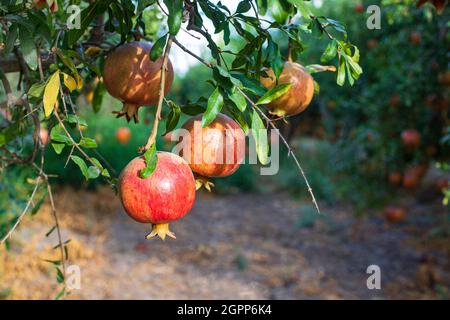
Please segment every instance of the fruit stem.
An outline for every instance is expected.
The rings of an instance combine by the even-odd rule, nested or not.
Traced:
[[[145,146],[144,151],[148,149],[155,143],[158,130],[159,121],[161,118],[161,112],[164,99],[165,89],[165,81],[168,58],[170,50],[173,40],[173,36],[170,36],[167,42],[164,53],[163,58],[161,69],[160,87],[159,94],[159,98],[153,126],[151,133]]]
[[[176,237],[174,233],[169,230],[169,224],[167,223],[163,223],[159,224],[153,224],[151,233],[146,236],[147,239],[150,239],[156,236],[158,236],[164,241],[166,236],[176,239]]]

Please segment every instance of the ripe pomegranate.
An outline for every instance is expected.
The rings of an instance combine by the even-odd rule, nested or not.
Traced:
[[[152,45],[148,42],[133,41],[122,45],[109,54],[104,63],[103,75],[105,87],[110,94],[124,103],[123,109],[117,113],[117,117],[125,116],[129,122],[132,117],[138,123],[138,108],[143,105],[154,105],[158,102],[162,60],[161,58],[154,62],[150,60],[149,55]],[[167,66],[165,81],[165,95],[169,91],[173,81],[174,75],[172,64],[169,59]]]
[[[450,85],[450,71],[447,71],[438,75],[438,80],[439,84],[449,87]]]
[[[389,103],[392,108],[396,108],[398,105],[401,99],[401,96],[397,93],[393,94],[390,98]]]
[[[415,129],[408,129],[403,131],[401,135],[404,146],[410,149],[414,149],[416,148],[420,145],[421,141],[421,136],[419,132]]]
[[[43,0],[33,0],[34,5],[39,9],[42,9],[48,2],[49,8],[49,9],[52,13],[58,11],[58,5],[57,0],[49,0],[51,1]]]
[[[407,168],[404,175],[403,180],[403,186],[408,189],[415,188],[419,185],[422,179],[425,175],[428,170],[429,166],[429,165],[426,161],[422,163],[413,165]]]
[[[218,114],[214,121],[204,128],[201,127],[202,115],[196,116],[190,119],[183,125],[183,129],[187,130],[189,139],[183,138],[184,146],[181,153],[193,171],[198,174],[204,177],[224,177],[233,174],[239,167],[245,156],[245,135],[242,129],[234,120],[223,114]]]
[[[379,44],[378,40],[374,39],[371,39],[367,41],[367,46],[369,50],[375,49],[378,45]]]
[[[394,171],[389,173],[388,178],[389,182],[393,185],[400,185],[402,181],[402,174],[400,172]]]
[[[312,76],[308,73],[306,71],[303,66],[297,63],[288,61],[284,63],[284,68],[278,80],[278,84],[292,83],[292,87],[283,95],[266,106],[272,111],[270,112],[280,117],[290,115],[295,115],[301,113],[309,106],[314,94],[314,82]],[[271,69],[266,72],[269,77],[261,77],[260,80],[265,87],[269,89],[273,88],[276,84],[276,78],[274,73]]]
[[[124,144],[128,143],[131,138],[131,132],[129,128],[127,127],[121,127],[119,128],[118,128],[115,134],[116,139],[119,143]]]
[[[47,129],[41,127],[39,131],[39,136],[41,141],[43,145],[46,145],[49,141],[49,133]]]
[[[396,223],[404,221],[406,218],[406,213],[404,209],[399,207],[388,207],[384,209],[384,216],[387,221],[394,223]]]
[[[119,195],[124,208],[128,215],[135,220],[142,223],[152,223],[152,231],[147,237],[148,239],[157,235],[164,240],[166,235],[175,238],[175,236],[169,229],[169,222],[179,219],[192,209],[195,198],[195,181],[192,172],[184,159],[174,154],[166,152],[158,152],[157,156],[158,160],[156,169],[149,178],[145,179],[140,178],[139,173],[146,165],[143,157],[136,157],[124,168],[120,175],[118,185]]]
[[[410,34],[410,43],[414,45],[420,45],[421,41],[422,41],[422,37],[420,32],[415,31]]]
[[[354,9],[356,13],[363,13],[364,11],[364,5],[362,3],[359,3],[355,4],[355,5]]]

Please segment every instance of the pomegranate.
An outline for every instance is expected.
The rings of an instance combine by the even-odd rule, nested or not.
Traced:
[[[423,162],[423,163],[412,165],[406,169],[403,179],[403,186],[410,189],[412,188],[416,188],[420,183],[422,179],[428,171],[429,165],[427,162]]]
[[[272,111],[270,112],[280,117],[290,115],[295,115],[301,113],[309,106],[314,94],[314,82],[312,76],[308,73],[306,71],[303,66],[297,63],[288,61],[284,63],[284,68],[278,80],[278,84],[292,83],[292,87],[285,94],[271,102],[271,103],[266,106]],[[269,89],[273,88],[277,83],[275,75],[272,69],[271,69],[266,72],[269,77],[261,77],[260,80],[265,87]]]
[[[421,136],[419,132],[415,129],[408,129],[403,131],[401,135],[404,146],[410,149],[414,149],[416,148],[420,145],[421,141]]]
[[[44,7],[47,3],[49,7],[49,9],[52,13],[58,11],[58,5],[57,0],[49,0],[51,1],[43,0],[33,0],[34,5],[39,9],[45,8]]]
[[[367,46],[369,50],[376,49],[374,48],[378,47],[378,43],[379,44],[378,40],[374,39],[369,39],[367,42]]]
[[[450,87],[450,71],[447,71],[438,75],[438,80],[439,84],[443,85],[444,86]]]
[[[116,112],[118,117],[125,116],[129,122],[132,117],[138,123],[138,108],[143,105],[153,105],[157,103],[159,96],[159,90],[161,73],[162,57],[154,62],[150,60],[149,55],[152,45],[148,42],[133,41],[122,45],[109,54],[104,63],[103,75],[105,87],[110,94],[124,103],[123,108],[120,112]],[[165,81],[165,95],[169,91],[173,81],[174,75],[173,68],[170,60],[168,60]]]
[[[388,178],[389,182],[393,185],[400,185],[402,181],[402,174],[400,172],[394,171],[389,173]]]
[[[363,13],[364,11],[364,5],[362,3],[359,3],[355,4],[355,5],[354,9],[356,13]]]
[[[399,207],[386,207],[384,211],[384,216],[387,221],[394,223],[400,222],[404,221],[406,217],[406,213],[404,209]]]
[[[420,32],[415,31],[410,34],[410,43],[414,45],[420,45],[421,41],[422,41],[422,37]]]
[[[204,177],[224,177],[233,174],[239,167],[245,156],[245,135],[242,129],[234,120],[223,114],[218,114],[214,121],[204,128],[201,127],[202,115],[196,116],[190,119],[183,125],[183,129],[187,130],[189,139],[186,142],[181,153],[186,160],[193,171],[198,174]],[[188,150],[188,154],[185,154],[184,150]]]
[[[118,128],[115,134],[116,139],[119,143],[124,144],[128,143],[131,138],[131,132],[129,128],[127,127],[121,127],[119,128]]]
[[[149,178],[145,179],[140,178],[139,173],[146,165],[143,157],[136,157],[124,168],[120,175],[118,185],[119,195],[124,208],[128,215],[135,220],[142,223],[152,223],[152,231],[147,237],[148,239],[157,235],[164,240],[166,236],[175,238],[175,236],[169,229],[169,222],[179,219],[192,209],[195,198],[195,181],[191,170],[185,160],[174,154],[166,152],[158,152],[157,156],[158,160],[156,169]]]
[[[393,94],[390,98],[389,103],[392,108],[396,108],[398,105],[401,99],[401,96],[397,93]]]
[[[47,129],[41,127],[39,131],[39,137],[43,145],[46,145],[48,143],[49,139],[49,133]]]

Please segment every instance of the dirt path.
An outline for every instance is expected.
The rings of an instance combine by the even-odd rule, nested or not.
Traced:
[[[71,298],[94,299],[278,299],[403,298],[449,298],[449,238],[433,236],[434,229],[439,226],[444,210],[438,202],[422,206],[411,203],[407,222],[399,225],[388,225],[377,215],[358,220],[348,213],[348,208],[327,207],[323,216],[317,216],[309,205],[296,202],[286,195],[244,194],[217,196],[201,193],[193,210],[181,221],[173,223],[171,227],[177,236],[176,240],[144,240],[149,227],[133,222],[121,211],[119,203],[106,190],[101,190],[94,196],[81,192],[74,194],[67,190],[58,194],[58,203],[66,209],[62,214],[65,237],[74,239],[70,246],[71,262],[80,265],[82,274],[82,289],[71,293]],[[32,230],[35,235],[33,241],[13,242],[13,251],[8,257],[5,283],[12,289],[11,297],[51,298],[55,289],[52,284],[54,275],[44,265],[38,268],[39,277],[26,278],[27,268],[9,270],[8,266],[24,262],[19,258],[28,251],[31,244],[40,248],[42,254],[48,253],[43,237],[46,218],[39,218],[21,230],[22,237],[31,238]],[[366,268],[373,263],[380,266],[382,274],[382,290],[368,290],[366,286]],[[20,289],[25,284],[29,290]]]

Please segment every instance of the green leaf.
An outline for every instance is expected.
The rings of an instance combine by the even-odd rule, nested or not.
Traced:
[[[169,105],[171,109],[168,115],[166,123],[166,131],[163,135],[175,129],[179,121],[181,113],[181,109],[178,105],[171,101],[170,100]]]
[[[104,95],[106,91],[106,90],[105,86],[103,82],[99,82],[94,90],[93,98],[92,102],[92,106],[95,113],[99,112],[101,108]]]
[[[27,94],[29,97],[40,98],[43,96],[46,84],[45,82],[43,83],[34,83],[30,88],[28,91],[28,94]]]
[[[323,53],[320,60],[324,63],[331,60],[332,59],[336,56],[337,52],[337,44],[336,40],[332,39],[334,40],[330,42]]]
[[[97,1],[93,2],[85,9],[81,11],[81,24],[80,29],[74,29],[68,32],[68,43],[71,48],[84,33],[96,16],[103,14],[109,6],[114,0],[103,0],[101,1]]]
[[[233,88],[232,94],[230,95],[229,96],[230,100],[233,101],[233,102],[239,110],[239,111],[244,112],[247,106],[246,100],[244,96],[237,88]]]
[[[268,162],[268,149],[269,151],[268,143],[267,130],[262,120],[256,110],[253,110],[252,116],[251,131],[255,141],[258,158],[261,164],[266,165]]]
[[[58,126],[53,127],[50,134],[51,140],[54,141],[67,144],[67,145],[71,145],[72,143],[71,139],[68,137],[63,129],[60,125],[56,125]]]
[[[285,83],[276,86],[263,95],[256,103],[258,105],[263,104],[267,104],[280,97],[290,90],[292,83]]]
[[[77,156],[73,155],[71,156],[71,160],[77,164],[81,171],[83,175],[86,179],[87,181],[89,178],[88,168],[87,166],[83,159]]]
[[[341,59],[339,63],[337,78],[337,84],[341,86],[343,86],[345,82],[345,59],[341,57]]]
[[[96,148],[97,146],[97,144],[95,140],[91,138],[85,137],[84,137],[80,140],[79,144],[81,147],[88,148]]]
[[[203,115],[202,120],[202,127],[205,127],[211,123],[216,117],[221,110],[223,106],[223,97],[218,87],[213,91],[213,92],[209,98],[206,111]]]
[[[150,177],[155,170],[157,166],[157,161],[158,161],[156,148],[156,144],[154,143],[150,148],[145,151],[144,155],[144,159],[146,164],[145,168],[141,170],[139,174],[142,179],[146,179]]]
[[[56,268],[57,272],[57,282],[59,283],[63,283],[64,281],[64,276],[62,272],[59,268]]]
[[[65,292],[65,287],[55,296],[54,300],[59,300],[64,296]]]
[[[272,69],[273,70],[276,77],[278,79],[282,72],[284,68],[284,63],[282,58],[280,52],[278,45],[274,42],[273,42],[271,38],[268,38],[268,42],[267,51],[268,52],[267,59],[269,62]]]
[[[63,149],[64,149],[65,145],[64,143],[52,143],[52,146],[56,154],[61,154]]]
[[[242,82],[244,90],[256,95],[261,96],[265,94],[266,90],[261,84],[260,82],[254,79],[248,78],[245,75],[237,73],[231,73],[231,75],[235,78],[236,78]]]
[[[22,54],[24,59],[27,64],[32,70],[36,70],[38,65],[36,45],[35,45],[33,37],[31,30],[28,29],[21,25],[19,27],[19,37]]]
[[[267,0],[257,0],[258,13],[262,15],[265,15],[267,11]]]
[[[168,34],[166,34],[158,39],[154,44],[150,52],[150,59],[153,61],[155,61],[162,56],[167,40],[168,36]]]
[[[73,124],[77,124],[88,127],[87,121],[81,118],[77,115],[71,114],[69,114],[66,119],[67,122]]]
[[[95,166],[89,166],[88,170],[87,171],[87,179],[95,179],[99,177],[101,172],[100,173],[100,169]]]
[[[169,12],[168,20],[168,24],[169,32],[172,35],[176,35],[180,29],[182,20],[183,10],[183,1],[181,0],[164,0]]]
[[[238,5],[237,10],[236,8],[236,13],[244,13],[250,10],[251,9],[251,5],[249,1],[250,0],[242,0]]]

